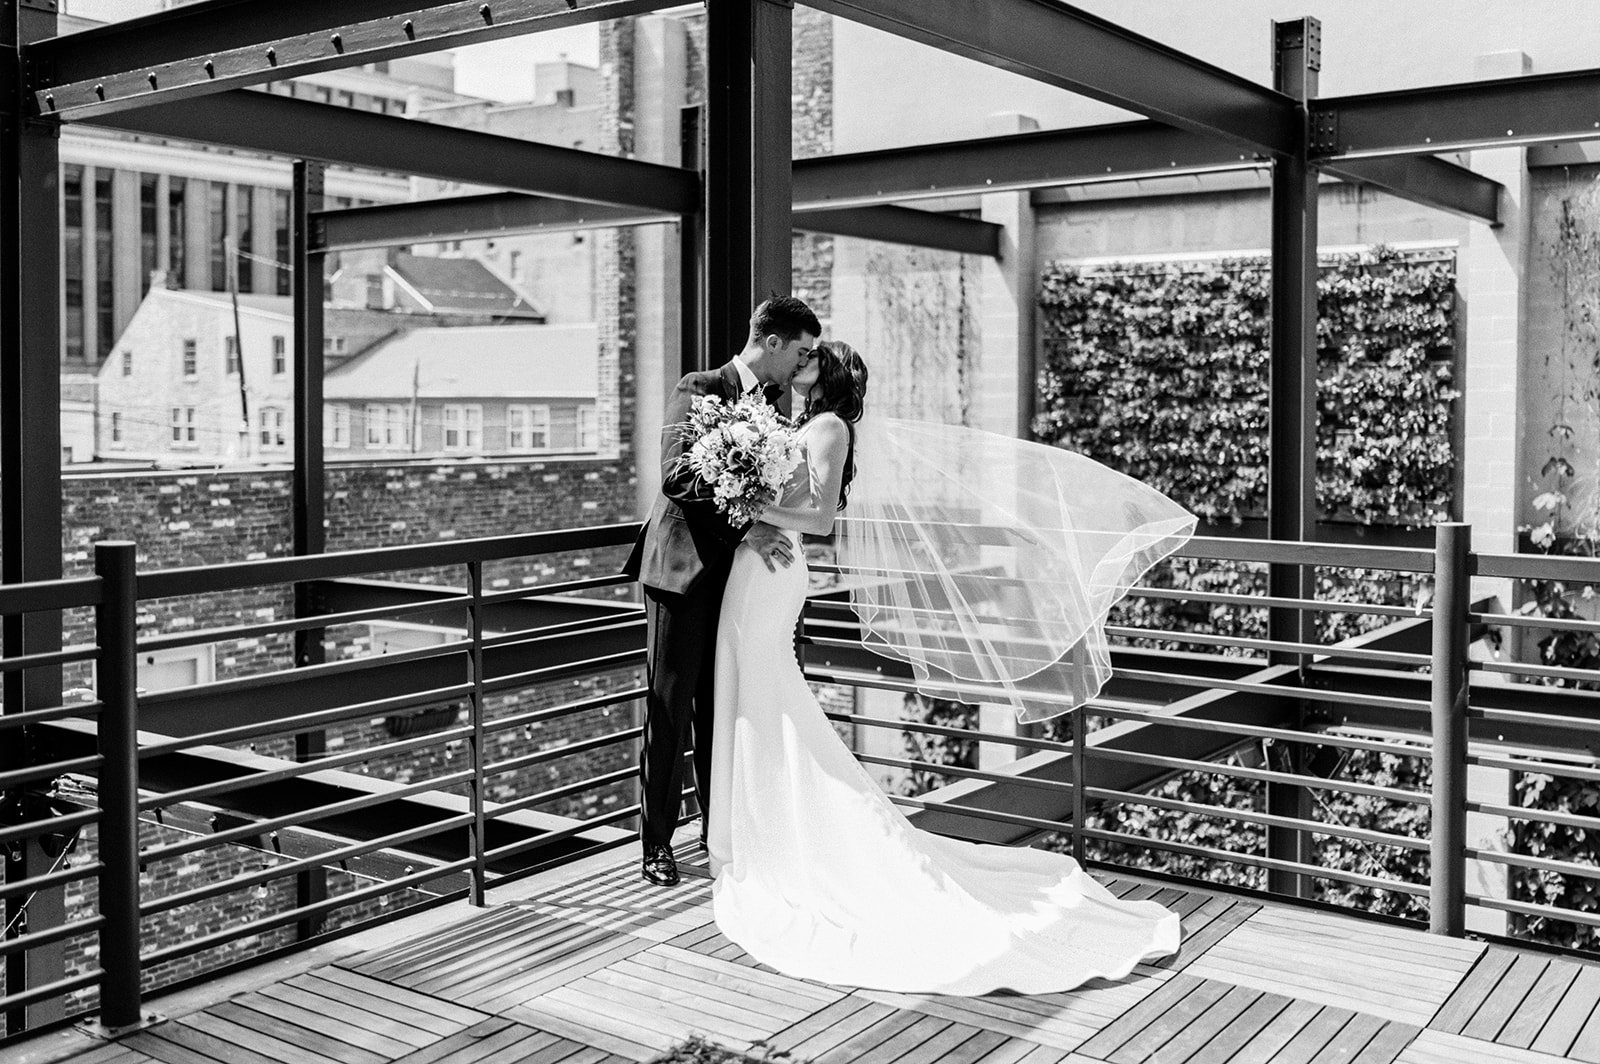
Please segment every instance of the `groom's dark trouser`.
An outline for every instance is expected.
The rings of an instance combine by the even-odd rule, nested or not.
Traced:
[[[718,615],[726,576],[707,573],[688,594],[675,594],[646,587],[649,691],[647,695],[641,767],[641,838],[644,844],[669,845],[679,817],[684,773],[684,754],[693,735],[696,797],[703,816],[708,807],[714,700],[714,656]]]

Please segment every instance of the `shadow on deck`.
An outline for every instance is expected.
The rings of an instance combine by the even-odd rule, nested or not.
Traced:
[[[609,852],[503,890],[486,911],[453,906],[338,941],[148,1004],[168,1020],[111,1044],[66,1031],[23,1048],[22,1064],[391,1064],[611,1064],[646,1060],[693,1033],[735,1049],[835,1064],[1254,1064],[1339,1061],[1373,1064],[1600,1061],[1600,966],[1211,892],[1179,889],[1126,876],[1105,879],[1119,895],[1153,898],[1183,914],[1183,950],[1118,982],[1096,981],[1070,992],[1033,996],[939,997],[856,990],[789,978],[758,965],[715,930],[702,851],[686,842],[686,875],[679,887],[662,891],[640,882],[631,850]]]

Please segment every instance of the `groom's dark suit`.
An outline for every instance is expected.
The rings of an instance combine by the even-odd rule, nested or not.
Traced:
[[[718,370],[687,374],[677,385],[664,412],[661,460],[663,489],[622,571],[645,585],[649,679],[641,770],[642,799],[641,836],[646,845],[669,845],[678,819],[683,781],[683,756],[693,730],[697,801],[703,813],[708,807],[713,712],[714,656],[718,615],[734,552],[748,530],[732,527],[714,504],[710,490],[688,471],[680,460],[687,444],[682,434],[695,396],[711,394],[732,402],[743,393],[742,379],[732,361]]]

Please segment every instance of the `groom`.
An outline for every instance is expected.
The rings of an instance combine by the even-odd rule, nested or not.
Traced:
[[[718,616],[735,549],[743,542],[754,548],[770,569],[794,561],[789,538],[769,525],[734,528],[714,504],[710,490],[679,463],[685,447],[683,432],[695,396],[714,395],[729,401],[755,392],[774,405],[797,371],[806,364],[821,332],[817,317],[802,300],[786,296],[767,299],[754,310],[745,347],[721,370],[689,373],[677,385],[667,403],[663,420],[661,493],[622,571],[644,584],[648,632],[648,692],[641,764],[643,878],[666,887],[679,882],[671,841],[678,820],[685,753],[693,733],[696,796],[701,813],[701,840],[705,842],[713,727],[714,654]]]

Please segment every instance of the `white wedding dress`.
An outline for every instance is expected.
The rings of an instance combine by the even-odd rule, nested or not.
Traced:
[[[749,548],[737,551],[721,608],[716,651],[716,700],[708,842],[712,872],[715,921],[721,931],[758,961],[786,974],[835,984],[903,992],[977,995],[1005,988],[1020,993],[1061,992],[1096,977],[1121,978],[1137,964],[1178,950],[1179,916],[1151,902],[1120,902],[1068,856],[1042,850],[978,844],[938,836],[912,826],[842,742],[813,695],[794,658],[793,629],[808,587],[808,571],[795,533],[797,561],[772,573]]]

